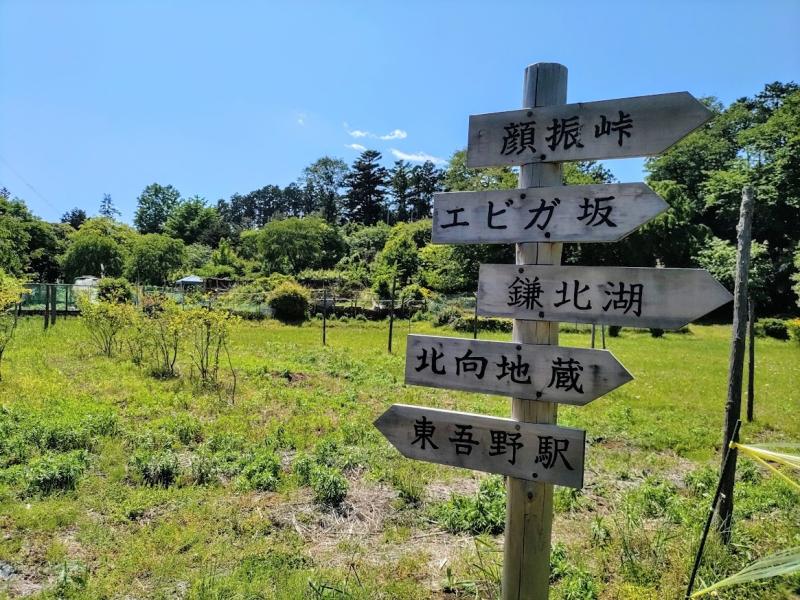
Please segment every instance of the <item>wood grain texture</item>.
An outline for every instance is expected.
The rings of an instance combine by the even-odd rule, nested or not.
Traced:
[[[538,242],[610,242],[620,240],[668,208],[666,202],[644,183],[624,183],[533,188],[474,192],[450,192],[434,194],[432,243],[451,244]]]
[[[547,425],[522,423],[514,420],[415,406],[394,404],[373,423],[404,456],[414,459],[492,473],[507,475],[526,480],[547,482],[580,489],[583,485],[585,434],[583,430]],[[505,446],[493,444],[492,431],[506,434]],[[424,448],[419,433],[424,425],[431,434],[425,440]],[[509,441],[522,446],[514,448],[508,445]],[[550,454],[539,452],[549,447]],[[461,453],[457,450],[460,442]]]
[[[573,322],[671,329],[678,328],[729,302],[732,295],[705,270],[626,267],[596,267],[517,265],[481,265],[479,273],[478,302],[478,314],[539,321],[560,320]],[[540,297],[528,306],[513,305],[513,286],[529,282],[541,286]],[[636,302],[636,292],[641,291],[641,300]],[[561,293],[567,283],[566,296]],[[576,304],[587,309],[576,308]]]
[[[672,93],[581,103],[547,106],[538,105],[534,108],[470,116],[467,158],[467,167],[486,167],[536,163],[604,159],[654,155],[662,152],[712,118],[713,114],[688,92]],[[576,126],[580,137],[559,140],[561,131],[572,131],[571,126]],[[573,119],[564,123],[565,129],[547,130],[554,126],[554,119],[560,126],[563,119]],[[531,140],[522,138],[521,131],[529,133],[532,128]],[[554,132],[557,138],[547,140]]]
[[[407,340],[405,382],[409,384],[503,395],[538,401],[583,405],[632,380],[632,376],[609,351],[515,343],[420,335],[409,335]]]

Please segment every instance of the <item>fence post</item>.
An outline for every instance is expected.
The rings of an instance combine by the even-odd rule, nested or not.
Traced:
[[[478,309],[477,294],[475,294],[475,303],[473,319],[473,339],[477,339],[478,333]]]
[[[49,285],[45,283],[46,284],[42,284],[44,287],[44,312],[43,310],[44,318],[44,329],[47,330],[49,326],[50,322],[49,318],[50,296],[50,289]]]
[[[326,340],[327,318],[327,289],[324,285],[323,290],[323,333],[322,340],[323,346],[326,346]]]
[[[503,600],[547,600],[549,589],[551,533],[553,514],[553,485],[507,477],[507,510],[505,528],[502,594]],[[539,63],[526,67],[523,97],[523,108],[562,104],[566,102],[567,68],[557,63]],[[542,322],[513,319],[513,341],[520,343],[554,345],[558,343],[559,324],[555,322]],[[553,424],[557,423],[557,404],[513,397],[511,415],[517,421]],[[539,163],[520,166],[519,188],[563,185],[561,163]],[[518,243],[516,247],[516,264],[558,265],[561,261],[562,243]]]
[[[396,288],[396,280],[397,276],[395,272],[393,278],[391,292],[389,320],[388,350],[389,353],[392,353],[393,329],[394,315],[395,290]]]
[[[741,412],[742,383],[747,314],[747,294],[751,239],[751,223],[753,211],[754,195],[752,187],[747,186],[743,189],[740,211],[740,219],[737,227],[738,239],[734,295],[734,306],[727,397],[725,411],[725,424],[722,449],[724,457],[734,434]],[[721,494],[718,509],[717,527],[725,544],[730,542],[731,537],[733,510],[733,495],[737,457],[737,451],[733,448],[729,460],[722,459],[721,468]]]
[[[605,324],[601,324],[601,333],[602,349],[606,349],[605,325]]]
[[[747,400],[747,421],[752,422],[754,418],[754,382],[755,360],[755,321],[754,302],[751,296],[748,300],[748,377]]]
[[[51,295],[51,325],[55,325],[57,313],[57,302],[58,284],[52,284],[51,289],[52,290]]]
[[[593,323],[591,326],[591,348],[595,348],[596,332],[596,325]]]

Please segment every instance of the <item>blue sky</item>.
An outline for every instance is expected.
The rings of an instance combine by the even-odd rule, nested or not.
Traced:
[[[87,1],[0,0],[0,182],[42,216],[53,221],[74,205],[96,214],[103,193],[110,193],[126,221],[131,221],[138,194],[151,182],[175,185],[185,197],[199,193],[211,202],[269,184],[285,185],[296,179],[305,165],[326,154],[353,161],[358,144],[382,151],[387,164],[399,158],[446,157],[466,145],[468,114],[515,109],[520,105],[523,68],[538,61],[560,62],[569,68],[569,102],[687,90],[696,96],[715,95],[725,102],[758,92],[766,82],[800,80],[800,0],[749,2],[730,1],[542,2],[405,1],[401,2]],[[640,181],[642,160],[632,159],[606,163],[621,181]]]

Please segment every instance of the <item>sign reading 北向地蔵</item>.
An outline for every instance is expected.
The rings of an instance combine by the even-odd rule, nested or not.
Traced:
[[[644,183],[624,183],[565,186],[471,192],[447,192],[434,194],[432,242],[445,244],[539,242],[607,242],[619,240],[668,208],[666,202]]]
[[[577,488],[582,488],[584,469],[585,431],[553,425],[526,423],[513,420],[409,405],[394,404],[373,423],[405,457],[431,462]]]
[[[646,156],[661,153],[711,118],[714,114],[687,92],[672,93],[583,103],[545,106],[534,108],[470,116],[467,157],[467,167],[481,167]]]
[[[405,382],[410,384],[504,395],[542,401],[583,405],[632,380],[632,376],[609,351],[600,350],[421,335],[408,335],[407,342]]]

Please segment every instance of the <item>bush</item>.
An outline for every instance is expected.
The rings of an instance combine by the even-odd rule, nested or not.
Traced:
[[[185,445],[202,442],[203,438],[202,426],[198,420],[188,415],[179,415],[169,420],[166,424],[166,430],[174,435]]]
[[[132,320],[135,310],[132,305],[110,301],[93,301],[81,295],[78,299],[78,306],[81,312],[81,318],[88,330],[93,341],[100,352],[110,357],[119,349],[118,334],[126,329]]]
[[[309,456],[305,454],[298,454],[295,458],[293,465],[293,471],[300,485],[309,485],[311,480],[311,473],[315,466],[315,461]]]
[[[314,501],[319,504],[331,507],[338,507],[347,495],[348,487],[347,481],[338,470],[320,465],[312,469],[310,482],[313,493]]]
[[[654,338],[659,338],[664,336],[665,330],[660,328],[650,328],[649,331],[650,331],[650,335]]]
[[[787,325],[789,332],[791,338],[799,344],[800,344],[800,319],[795,319],[788,321]]]
[[[435,326],[447,326],[458,320],[463,318],[460,310],[455,307],[449,306],[435,313],[433,322]]]
[[[610,337],[619,337],[622,327],[617,325],[611,325],[609,326],[608,327],[608,333]]]
[[[240,483],[243,488],[252,490],[265,491],[274,491],[277,487],[279,482],[280,462],[274,452],[266,449],[260,449],[243,468],[241,474],[242,477]]]
[[[179,465],[177,457],[171,450],[154,451],[144,450],[140,450],[135,453],[131,461],[131,465],[134,470],[142,479],[147,485],[168,487],[175,482],[179,474]]]
[[[781,340],[789,340],[789,326],[785,320],[774,318],[765,318],[757,320],[755,327],[755,334],[761,337],[766,336]]]
[[[282,322],[291,323],[297,323],[306,320],[310,303],[310,292],[302,286],[296,283],[287,281],[280,284],[269,293],[268,303],[273,312],[274,317]]]
[[[191,474],[193,482],[198,485],[206,485],[216,481],[218,469],[214,456],[206,452],[197,453],[192,459],[191,464]]]
[[[134,292],[132,287],[128,280],[122,277],[115,278],[109,277],[105,277],[100,279],[97,285],[97,300],[115,303],[125,303],[132,302],[134,297]]]
[[[78,480],[86,468],[86,455],[84,451],[78,450],[66,453],[49,453],[36,458],[26,467],[25,476],[27,481],[29,494],[39,493],[44,495],[61,490],[71,490],[75,488]]]
[[[452,533],[469,533],[475,535],[484,533],[495,535],[503,532],[505,523],[506,503],[506,495],[502,477],[491,476],[483,480],[476,495],[472,497],[454,494],[450,500],[438,506],[435,510],[435,517],[444,528]]]

